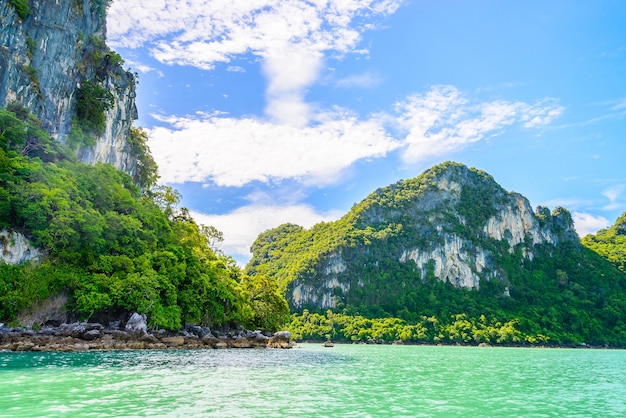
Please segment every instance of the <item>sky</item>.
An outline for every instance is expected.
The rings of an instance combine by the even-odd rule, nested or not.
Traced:
[[[613,224],[626,209],[626,2],[619,0],[531,0],[514,2],[497,0],[114,0],[107,16],[107,43],[125,59],[125,65],[140,76],[136,100],[140,117],[134,124],[148,131],[150,152],[159,166],[160,182],[181,192],[181,202],[199,223],[214,226],[225,235],[220,249],[244,265],[251,256],[249,248],[259,233],[288,221],[308,228],[319,222],[338,219],[377,188],[418,175],[434,165],[449,160],[487,171],[503,188],[524,194],[534,206],[565,207],[572,213],[578,233],[582,236]]]

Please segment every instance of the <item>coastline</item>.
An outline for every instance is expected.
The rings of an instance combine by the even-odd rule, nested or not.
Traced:
[[[69,352],[113,350],[152,350],[175,349],[215,349],[238,348],[266,348],[289,349],[296,345],[291,341],[289,332],[283,331],[270,334],[260,331],[252,331],[240,329],[223,332],[197,326],[188,326],[182,331],[148,330],[143,322],[138,327],[126,324],[123,329],[117,324],[105,326],[99,323],[77,322],[78,323],[63,324],[57,327],[43,327],[38,330],[0,326],[0,351],[23,352]]]
[[[508,344],[486,343],[469,343],[447,342],[442,343],[420,342],[384,341],[368,341],[370,342],[360,341],[332,340],[333,345],[379,345],[434,346],[457,347],[503,348],[517,348],[540,349],[586,349],[625,350],[626,346],[592,345],[584,343],[578,344],[543,344],[539,345],[525,344]],[[316,344],[323,345],[326,340],[304,340],[294,339],[292,343],[299,344]]]

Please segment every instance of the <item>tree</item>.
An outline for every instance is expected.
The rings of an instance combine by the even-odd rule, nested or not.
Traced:
[[[212,251],[217,252],[219,248],[224,240],[223,233],[213,226],[200,225],[200,231],[207,241],[208,246]]]

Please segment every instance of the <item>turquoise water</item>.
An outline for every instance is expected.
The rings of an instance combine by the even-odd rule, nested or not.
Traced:
[[[289,350],[128,351],[81,353],[0,353],[0,417],[60,417],[71,416],[116,417],[140,416],[293,417],[367,417],[486,416],[553,417],[626,416],[626,350],[540,349],[456,347],[336,345],[333,349],[304,343],[300,348]]]

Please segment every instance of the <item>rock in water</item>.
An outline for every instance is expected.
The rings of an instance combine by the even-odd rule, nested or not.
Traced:
[[[267,345],[268,348],[275,348],[288,349],[294,347],[290,340],[291,333],[287,331],[281,331],[280,332],[276,332],[273,336],[269,338]]]
[[[147,334],[147,319],[145,315],[136,313],[134,313],[127,322],[125,327],[125,331],[136,334],[141,335]]]

